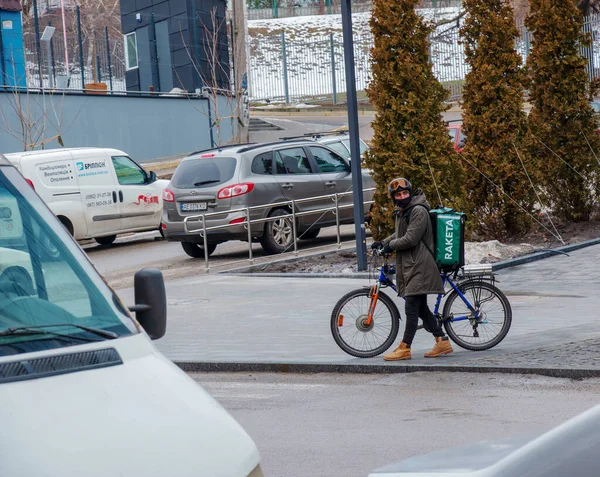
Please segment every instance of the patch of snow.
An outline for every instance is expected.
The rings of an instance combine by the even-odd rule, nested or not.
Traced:
[[[525,243],[514,245],[503,244],[496,240],[484,242],[465,242],[465,264],[491,263],[512,258],[530,253],[534,250],[534,246]]]
[[[277,102],[274,104],[269,104],[265,106],[261,106],[255,107],[252,109],[260,110],[277,109],[281,109],[282,107],[289,108],[302,109],[306,109],[318,107],[318,105],[314,105],[302,103],[295,103],[285,104],[285,102]]]

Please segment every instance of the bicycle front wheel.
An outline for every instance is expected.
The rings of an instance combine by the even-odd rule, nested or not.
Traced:
[[[379,293],[372,321],[368,325],[368,313],[372,298],[368,287],[349,292],[340,299],[333,309],[331,317],[331,330],[334,340],[343,351],[355,357],[366,358],[377,356],[389,348],[395,340],[398,333],[400,316],[398,309],[390,297],[383,293]]]
[[[480,351],[490,349],[502,341],[510,329],[512,318],[512,312],[510,304],[507,298],[498,288],[491,284],[483,281],[476,281],[459,285],[459,289],[474,310],[471,310],[457,292],[453,291],[447,298],[443,311],[443,321],[445,329],[450,338],[458,345],[463,348],[474,351]]]

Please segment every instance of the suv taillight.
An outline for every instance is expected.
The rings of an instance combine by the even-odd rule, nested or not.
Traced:
[[[252,191],[254,187],[254,183],[241,183],[225,187],[219,190],[217,196],[218,199],[225,199],[232,198],[238,196],[243,195]]]
[[[162,194],[162,198],[164,202],[174,202],[175,200],[174,194],[169,190],[168,189],[164,189]]]

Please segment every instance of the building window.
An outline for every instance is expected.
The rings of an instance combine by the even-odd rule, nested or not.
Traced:
[[[138,68],[138,63],[137,44],[136,33],[132,32],[124,36],[125,44],[125,56],[126,70]]]

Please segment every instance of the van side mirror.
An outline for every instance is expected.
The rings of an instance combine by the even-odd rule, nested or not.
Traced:
[[[129,310],[136,313],[137,320],[152,340],[159,339],[164,336],[166,332],[167,314],[167,305],[166,294],[163,276],[160,270],[155,268],[145,268],[135,273],[134,279],[135,305],[129,308]]]
[[[154,171],[150,171],[149,174],[148,179],[148,183],[152,183],[156,181],[157,179],[156,173]]]

